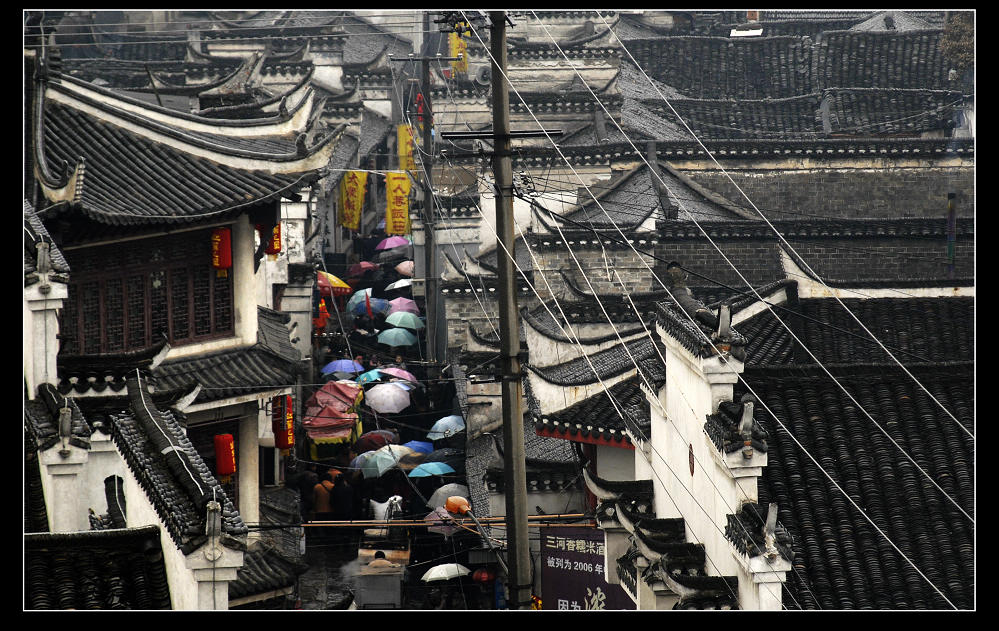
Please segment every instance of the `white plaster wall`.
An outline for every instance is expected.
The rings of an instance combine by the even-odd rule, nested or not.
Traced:
[[[623,341],[628,342],[646,335],[645,331],[621,336],[620,340],[616,337],[598,344],[577,344],[573,342],[562,342],[551,339],[537,332],[529,323],[525,322],[524,331],[530,354],[531,364],[538,366],[552,366],[582,357],[584,353],[590,357],[599,352],[618,345]],[[614,334],[613,326],[609,323],[596,325],[570,325],[564,328],[568,337],[572,338]],[[614,324],[619,332],[626,328],[631,328],[634,323]],[[557,310],[552,310],[556,316],[561,316]]]
[[[562,386],[549,383],[532,371],[526,370],[534,396],[536,397],[543,414],[549,414],[568,407],[597,393],[602,393],[614,385],[635,375],[635,370],[627,371],[619,375],[589,384],[578,386]]]
[[[22,313],[23,371],[30,398],[34,398],[35,391],[42,382],[55,383],[57,379],[57,356],[59,348],[57,310],[61,308],[64,300],[69,293],[66,285],[59,283],[49,283],[50,290],[48,294],[41,294],[39,282],[26,288],[22,295]]]
[[[605,480],[628,481],[639,479],[635,474],[635,454],[633,450],[603,445],[598,445],[596,448],[597,476]]]
[[[248,216],[244,215],[239,217],[232,227],[232,251],[233,265],[229,273],[233,274],[234,298],[235,335],[243,344],[250,345],[257,343],[257,287],[255,282],[253,257],[255,246],[255,230]]]

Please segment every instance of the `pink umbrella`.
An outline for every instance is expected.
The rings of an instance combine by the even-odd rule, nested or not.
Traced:
[[[397,247],[410,245],[410,241],[400,236],[393,236],[383,240],[376,246],[375,250],[383,250]]]
[[[395,367],[389,367],[385,368],[379,368],[380,372],[416,383],[418,380],[413,374],[403,369]]]
[[[404,297],[400,297],[389,301],[390,308],[389,315],[398,312],[407,312],[416,315],[420,315],[420,311],[415,301]]]
[[[414,261],[404,261],[400,264],[396,265],[394,269],[401,275],[409,277],[413,277],[415,264]]]

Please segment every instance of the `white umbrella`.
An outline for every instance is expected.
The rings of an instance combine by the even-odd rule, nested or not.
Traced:
[[[383,414],[400,412],[410,405],[410,395],[408,391],[399,387],[393,383],[377,384],[366,391],[364,398],[364,402],[370,409]]]
[[[424,574],[421,580],[425,582],[448,580],[469,574],[470,570],[461,564],[455,563],[449,563],[433,567]]]
[[[386,290],[390,290],[399,289],[411,286],[413,281],[407,278],[396,281],[390,284],[385,287]]]
[[[427,506],[432,509],[437,508],[444,508],[448,497],[457,496],[468,497],[468,488],[464,485],[456,483],[450,483],[439,487],[431,496],[427,502]]]

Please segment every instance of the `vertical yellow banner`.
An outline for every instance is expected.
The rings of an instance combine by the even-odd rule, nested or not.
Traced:
[[[416,167],[413,155],[414,142],[412,126],[408,125],[399,125],[397,129],[397,140],[399,160],[399,168],[408,171],[415,171]]]
[[[365,195],[367,172],[361,171],[348,171],[340,181],[340,224],[344,227],[355,231],[359,230],[360,220]]]
[[[467,73],[468,69],[467,48],[467,43],[458,32],[451,32],[449,35],[449,51],[451,57],[462,57],[457,61],[451,61],[450,64],[455,73]],[[458,26],[464,26],[463,22]]]
[[[410,224],[408,208],[410,185],[410,180],[408,174],[404,172],[388,172],[386,176],[386,189],[387,203],[385,232],[390,235],[395,234],[402,235],[410,232]]]

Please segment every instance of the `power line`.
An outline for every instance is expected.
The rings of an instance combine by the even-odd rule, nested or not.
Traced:
[[[856,505],[852,498],[850,498],[848,494],[844,491],[842,489],[832,478],[827,472],[818,465],[817,461],[815,461],[814,457],[806,450],[804,448],[797,440],[787,429],[776,415],[774,415],[764,403],[764,406],[768,411],[781,426],[784,427],[785,431],[787,431],[788,435],[794,440],[806,455],[808,455],[819,468],[823,473],[836,487],[842,494],[848,498],[848,499],[864,516],[878,531],[880,533],[881,533],[884,538],[891,543],[894,548],[909,562],[916,571],[920,573],[920,574],[927,582],[931,584],[930,585],[934,587],[938,594],[940,594],[942,598],[944,598],[953,608],[953,604],[947,599],[946,598],[935,585],[933,585],[932,581],[929,581],[929,579],[925,577],[925,575],[920,572],[917,567],[913,564],[911,560],[910,560],[900,551],[896,545],[892,542],[891,541],[883,531],[879,528],[877,526],[860,508],[860,507]],[[745,381],[743,377],[737,373],[736,372],[737,377],[745,383]],[[711,345],[713,347],[715,346],[707,336],[705,334],[705,337]],[[748,386],[746,387],[750,389],[751,393],[752,391],[751,385],[750,387],[749,384],[746,384]],[[721,355],[720,351],[716,348],[715,347],[715,351]],[[963,510],[958,506],[959,510]],[[540,122],[538,122],[538,123],[540,127]],[[561,156],[561,151],[559,151],[559,152]],[[566,161],[568,165],[568,160],[566,160]],[[691,321],[693,322],[693,320],[691,317]],[[696,322],[695,324],[694,322],[695,326],[696,328]],[[598,101],[599,103],[599,99],[597,99]],[[563,159],[565,159],[564,157],[563,155]],[[571,165],[570,163],[570,167],[571,169]],[[665,289],[665,285],[663,285],[664,287]],[[688,313],[688,317],[689,319],[689,315]],[[696,330],[700,330],[699,328]],[[753,394],[755,395],[755,391]],[[641,155],[640,152],[639,155]],[[734,369],[733,372],[735,372]],[[710,241],[710,236],[709,239]],[[653,274],[654,276],[654,271]],[[667,290],[668,292],[668,287]]]
[[[819,280],[825,287],[825,283],[821,281],[821,279],[811,268],[805,260],[795,249],[790,245],[784,237],[773,225],[759,209],[753,203],[742,189],[742,188],[738,186],[725,170],[717,161],[712,153],[707,149],[690,128],[686,126],[686,122],[684,125],[701,147],[708,155],[715,164],[728,178],[732,185],[736,187],[746,200],[760,216],[768,225],[778,237],[792,252],[794,252],[798,259],[808,268],[807,271],[812,274],[816,276]],[[958,420],[952,413],[943,406],[915,376],[911,374],[905,366],[886,348],[884,346],[878,339],[859,319],[839,298],[834,292],[833,296],[839,303],[870,336],[875,339],[882,348],[892,359],[896,363],[910,376],[913,380],[949,417],[964,431],[974,438],[974,434],[968,431]],[[617,36],[612,30],[610,26],[606,22],[604,19],[604,23],[608,29],[615,37],[620,44],[622,49],[627,53],[632,62],[638,65],[637,62],[631,54],[627,49],[623,42]],[[663,100],[670,108],[673,112],[682,122],[683,120],[675,110],[672,106],[669,101],[662,93],[656,85],[652,83],[657,92]],[[863,409],[848,392],[848,395],[860,409]],[[872,419],[868,413],[864,409],[865,416],[866,414],[873,423],[874,421],[876,426],[878,424]],[[965,516],[971,519],[969,515],[962,509],[958,507]],[[651,80],[641,67],[639,65],[639,68],[645,76]],[[594,97],[599,104],[599,99],[594,94]],[[806,349],[811,356],[811,352],[806,348]],[[710,237],[707,238],[711,241]],[[922,471],[921,467],[918,468]],[[734,264],[732,268],[735,268]],[[846,392],[845,388],[843,392]],[[974,521],[972,518],[972,524]],[[929,476],[924,472],[925,475]],[[952,502],[956,503],[951,499]],[[736,269],[737,273],[739,271]],[[914,465],[916,463],[913,461]],[[704,234],[707,236],[707,233]],[[880,425],[877,426],[880,428]],[[934,483],[936,485],[935,480]],[[591,92],[592,95],[592,89]]]

